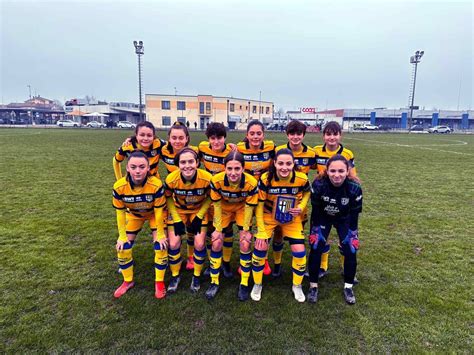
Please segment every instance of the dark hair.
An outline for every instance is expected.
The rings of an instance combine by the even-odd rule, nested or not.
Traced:
[[[187,138],[187,141],[186,146],[188,145],[190,141],[190,137],[189,132],[186,126],[182,123],[178,121],[171,126],[168,132],[168,139],[170,136],[171,132],[173,129],[182,130]],[[167,146],[169,150],[171,148],[171,144],[168,140],[168,144]]]
[[[286,134],[292,134],[296,133],[297,134],[301,134],[305,135],[306,131],[306,125],[300,121],[298,120],[294,120],[290,122],[286,128]]]
[[[280,155],[289,155],[293,158],[292,159],[294,163],[294,156],[293,152],[290,149],[284,148],[277,151],[273,159],[273,163],[270,166],[268,173],[268,183],[269,181],[269,184],[276,174],[276,172],[275,163]],[[295,165],[293,168],[293,171],[295,171]]]
[[[263,133],[265,130],[265,128],[262,122],[256,119],[255,119],[253,120],[252,120],[248,123],[246,131],[248,133],[251,127],[255,125],[257,125],[261,127]],[[248,142],[249,141],[247,137],[248,136],[246,136],[243,141],[246,142]]]
[[[324,172],[317,176],[317,179],[322,179],[328,177],[328,173],[327,172],[328,168],[331,164],[332,163],[336,161],[342,161],[345,165],[348,171],[349,172],[351,168],[349,161],[343,156],[339,154],[336,154],[327,160],[326,165],[326,169]],[[360,179],[356,176],[349,176],[349,174],[346,178],[354,181],[358,183],[360,183]]]
[[[155,138],[155,128],[153,124],[151,122],[147,121],[143,121],[139,123],[138,123],[135,128],[135,135],[131,137],[130,138],[133,143],[137,143],[137,140],[136,135],[137,135],[140,128],[145,127],[152,129],[153,135]]]
[[[149,121],[144,121],[137,124],[135,130],[135,135],[138,134],[139,129],[143,127],[145,127],[149,128],[153,131],[153,135],[155,135],[155,128],[153,124]]]
[[[227,135],[226,129],[224,125],[224,124],[216,122],[211,122],[207,127],[205,135],[209,138],[213,136],[220,137],[226,137]]]
[[[127,164],[133,158],[142,158],[146,160],[149,167],[149,165],[150,165],[147,157],[146,154],[140,151],[134,151],[128,156],[127,160]]]
[[[196,153],[196,151],[189,147],[184,147],[174,158],[174,163],[176,167],[179,167],[179,160],[181,155],[185,153],[192,153],[198,163],[199,160],[198,153]]]
[[[225,157],[224,162],[224,166],[226,166],[228,162],[233,161],[239,161],[244,169],[245,164],[245,160],[243,154],[236,150],[234,151],[232,151]]]
[[[340,134],[342,133],[342,129],[338,122],[334,121],[330,121],[325,125],[322,133],[324,135],[328,133],[329,134]]]

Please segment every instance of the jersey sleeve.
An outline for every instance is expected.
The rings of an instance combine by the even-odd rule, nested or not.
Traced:
[[[353,184],[351,188],[350,209],[351,213],[361,213],[362,211],[363,196],[361,187],[357,184]]]
[[[122,145],[117,151],[115,154],[115,160],[119,162],[120,162],[124,161],[127,156],[127,151],[125,147],[125,146]]]
[[[221,193],[220,195],[219,189],[214,182],[211,181],[210,188],[210,197],[213,202],[216,202],[221,200],[222,198]]]
[[[264,182],[260,179],[258,183],[258,200],[261,201],[265,201],[267,198],[267,191],[268,189]]]
[[[249,191],[245,201],[247,205],[251,206],[255,206],[258,204],[259,196],[259,191],[257,186],[254,187],[254,188]]]
[[[114,208],[119,209],[126,209],[125,204],[122,198],[122,197],[116,189],[113,189],[113,194],[112,203]]]
[[[311,203],[313,207],[322,205],[321,204],[321,199],[322,189],[322,185],[320,180],[316,179],[313,183],[311,187]]]
[[[163,186],[162,186],[155,192],[154,197],[155,204],[154,202],[154,208],[162,208],[166,205],[165,190]]]

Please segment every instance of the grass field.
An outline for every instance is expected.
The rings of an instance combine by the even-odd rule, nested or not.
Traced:
[[[238,279],[222,281],[221,291],[213,302],[205,301],[203,290],[195,297],[188,290],[191,274],[185,271],[179,293],[160,301],[153,298],[153,252],[148,230],[142,231],[134,248],[137,286],[120,300],[113,299],[112,294],[121,281],[117,268],[114,246],[117,235],[114,210],[111,205],[111,188],[114,182],[112,155],[130,131],[66,129],[0,129],[0,179],[2,191],[0,221],[0,353],[80,351],[85,352],[257,352],[261,353],[304,352],[454,352],[473,353],[473,312],[474,148],[474,135],[351,134],[344,137],[344,143],[356,153],[356,165],[363,183],[365,205],[360,224],[361,245],[358,274],[360,284],[355,288],[358,304],[349,307],[344,303],[337,248],[331,248],[330,273],[320,284],[320,300],[317,305],[299,304],[292,297],[289,247],[285,246],[283,279],[265,278],[262,301],[241,303],[236,299]],[[266,135],[278,144],[285,143],[285,135],[275,133]],[[314,134],[306,137],[307,144],[319,144],[322,136]],[[243,138],[243,133],[232,133],[227,140],[235,142]],[[191,143],[197,144],[205,135],[194,132]],[[237,265],[237,243],[234,243],[233,267]]]

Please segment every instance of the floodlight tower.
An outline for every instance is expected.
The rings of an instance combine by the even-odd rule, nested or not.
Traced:
[[[412,76],[412,81],[410,90],[409,103],[410,113],[408,127],[410,130],[412,126],[413,115],[414,103],[415,90],[416,80],[417,70],[417,66],[421,59],[424,54],[424,51],[419,51],[417,50],[414,55],[410,57],[410,63],[414,65],[413,67]]]
[[[139,98],[139,103],[140,121],[144,121],[143,115],[142,94],[142,79],[141,60],[141,56],[144,55],[144,50],[143,41],[135,41],[133,42],[138,59],[138,76]]]

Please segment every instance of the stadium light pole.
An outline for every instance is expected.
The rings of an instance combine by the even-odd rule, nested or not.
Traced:
[[[140,122],[144,121],[143,115],[142,94],[142,79],[141,60],[141,56],[144,55],[144,50],[143,41],[135,41],[133,42],[135,49],[135,53],[137,54],[138,60],[138,78],[139,98],[139,102]]]
[[[413,116],[414,102],[415,90],[416,80],[417,70],[417,66],[421,59],[424,54],[424,51],[416,51],[414,55],[410,57],[410,63],[414,65],[413,70],[413,77],[410,94],[410,103],[409,101],[410,107],[409,128],[410,130],[412,126]]]

